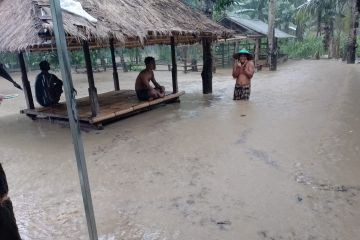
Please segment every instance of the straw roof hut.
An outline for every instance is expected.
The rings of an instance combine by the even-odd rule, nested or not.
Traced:
[[[177,71],[175,45],[182,44],[191,44],[202,41],[204,52],[204,64],[202,76],[203,80],[203,93],[212,93],[212,72],[211,42],[218,39],[230,37],[234,32],[212,21],[205,16],[178,0],[78,0],[85,11],[98,21],[92,23],[87,19],[63,10],[63,21],[66,34],[68,49],[83,49],[85,58],[89,85],[89,98],[80,99],[79,105],[83,107],[79,111],[80,119],[94,124],[146,108],[153,104],[157,104],[161,102],[175,100],[185,92],[178,92],[177,79]],[[49,0],[0,0],[0,52],[18,52],[22,75],[22,79],[27,107],[22,112],[30,116],[40,116],[62,118],[67,119],[67,114],[65,105],[40,109],[34,107],[30,83],[27,77],[26,66],[23,55],[23,51],[41,51],[54,50],[56,46],[55,38],[53,32],[53,25]],[[171,45],[173,93],[162,99],[147,103],[129,102],[128,99],[136,97],[132,91],[120,90],[114,47],[139,47],[155,44],[167,44]],[[90,56],[90,48],[101,48],[110,46],[112,56],[115,91],[97,95]],[[125,105],[118,105],[122,101],[127,101]]]
[[[176,36],[176,44],[190,44],[199,41],[199,37],[210,36],[214,39],[225,38],[230,35],[231,31],[217,24],[178,0],[108,0],[104,1],[92,0],[79,0],[86,11],[99,21],[93,23],[79,16],[63,11],[64,25],[65,30],[68,35],[68,42],[69,48],[80,47],[81,40],[88,40],[91,47],[101,47],[108,44],[110,39],[114,39],[116,45],[126,47],[134,47],[155,44],[170,44],[169,36]],[[49,0],[0,0],[0,52],[16,52],[28,49],[33,50],[50,49],[55,43],[52,35],[53,30]]]

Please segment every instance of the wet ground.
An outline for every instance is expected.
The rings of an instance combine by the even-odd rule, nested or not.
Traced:
[[[356,240],[360,234],[360,161],[359,157],[360,145],[360,65],[347,65],[340,62],[322,60],[318,61],[292,61],[280,66],[277,72],[258,71],[253,80],[252,94],[249,102],[232,102],[233,80],[229,77],[231,70],[219,70],[214,77],[214,95],[205,96],[201,95],[201,78],[199,73],[180,74],[179,88],[188,92],[181,99],[181,103],[163,106],[156,109],[106,126],[104,131],[85,129],[82,133],[84,142],[98,231],[100,239],[153,240],[222,240],[226,239],[293,240]],[[68,126],[61,124],[53,124],[47,121],[33,121],[17,112],[26,105],[23,96],[10,100],[5,100],[0,109],[0,158],[7,173],[10,186],[10,192],[21,234],[24,239],[87,239],[87,230],[73,148]],[[113,89],[111,72],[95,74],[99,93]],[[87,88],[84,75],[74,74],[74,80],[80,96],[86,95]],[[136,73],[121,74],[121,87],[132,88]],[[170,72],[156,72],[156,78],[170,87]],[[1,81],[1,93],[15,93],[16,89]]]

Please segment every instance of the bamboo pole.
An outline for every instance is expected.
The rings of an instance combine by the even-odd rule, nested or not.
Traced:
[[[89,236],[90,240],[96,240],[98,239],[95,219],[90,188],[85,157],[82,139],[80,130],[79,119],[77,111],[74,88],[72,80],[70,62],[68,54],[63,23],[62,16],[62,11],[60,5],[60,0],[50,0],[50,3],[57,49],[62,77],[64,81],[64,87],[68,114],[76,158],[84,206],[86,217]]]

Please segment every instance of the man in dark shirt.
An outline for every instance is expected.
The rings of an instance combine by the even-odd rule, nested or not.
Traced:
[[[36,98],[39,104],[42,106],[46,107],[54,105],[58,103],[59,103],[60,98],[63,91],[62,90],[63,82],[59,79],[58,79],[56,75],[49,73],[50,68],[50,64],[46,61],[42,61],[39,65],[40,67],[41,73],[37,76],[35,84],[35,88]]]

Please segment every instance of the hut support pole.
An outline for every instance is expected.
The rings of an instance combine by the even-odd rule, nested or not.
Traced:
[[[174,37],[171,37],[171,49],[172,67],[172,77],[173,93],[177,93],[178,91],[177,71],[176,53],[176,50],[175,41]]]
[[[23,52],[20,52],[18,55],[19,62],[21,70],[22,76],[22,80],[23,88],[26,100],[27,105],[27,109],[34,109],[34,103],[31,88],[30,83],[28,79],[26,67],[24,57]]]
[[[119,79],[118,74],[116,61],[115,54],[114,39],[110,39],[110,46],[112,62],[113,70],[113,75],[114,87],[116,91],[119,91],[120,89]]]
[[[88,92],[89,90],[89,95],[91,106],[92,117],[93,117],[97,116],[100,110],[98,99],[97,90],[95,86],[94,78],[93,73],[91,60],[90,53],[89,45],[87,41],[83,41],[83,48],[87,72],[89,87]]]
[[[221,45],[222,62],[222,68],[225,68],[225,46],[223,42]]]
[[[202,39],[203,51],[203,70],[201,75],[202,77],[203,90],[203,94],[211,94],[212,92],[212,74],[213,62],[213,58],[211,50],[211,46],[212,40],[210,37],[206,37]]]
[[[64,83],[64,87],[68,114],[72,137],[75,153],[79,177],[87,223],[88,231],[90,240],[98,240],[95,218],[90,188],[84,151],[83,144],[81,136],[80,127],[76,105],[75,94],[72,80],[70,62],[68,54],[64,28],[62,17],[62,13],[60,5],[60,0],[50,0],[51,11],[52,15],[52,20],[54,27],[54,31],[62,76]]]
[[[256,67],[259,61],[260,55],[259,57],[260,53],[260,50],[261,38],[257,38],[256,40],[255,38],[255,65]]]

